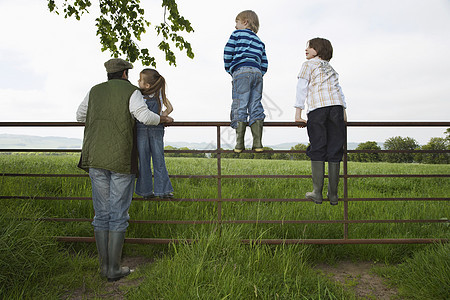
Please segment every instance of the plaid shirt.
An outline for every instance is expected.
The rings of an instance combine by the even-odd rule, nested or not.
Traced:
[[[300,73],[298,75],[297,94],[295,107],[301,108],[303,110],[305,107],[305,101],[308,107],[307,113],[316,109],[329,106],[340,105],[346,108],[346,104],[345,97],[339,84],[338,78],[338,74],[331,66],[328,61],[325,61],[318,58],[314,58],[303,63]]]

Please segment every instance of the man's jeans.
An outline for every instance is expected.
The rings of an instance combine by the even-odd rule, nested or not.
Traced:
[[[254,67],[241,67],[233,73],[232,76],[233,80],[232,85],[232,96],[233,102],[232,102],[230,118],[231,120],[231,128],[237,129],[237,122],[247,122],[248,117],[249,127],[257,120],[264,120],[265,116],[263,107],[261,102],[262,98],[263,84],[263,80],[261,71]]]
[[[94,231],[114,231],[125,232],[128,226],[129,215],[128,211],[132,200],[135,175],[117,173],[103,169],[89,168],[89,175],[91,179],[93,204],[95,212],[95,216],[92,224],[94,227]]]
[[[165,195],[174,191],[170,181],[164,158],[164,144],[163,140],[164,136],[164,127],[147,126],[139,124],[141,126],[137,126],[137,146],[139,154],[139,176],[136,183],[136,194],[144,197],[152,195],[161,196]],[[154,183],[153,187],[153,182],[151,164],[153,159]]]

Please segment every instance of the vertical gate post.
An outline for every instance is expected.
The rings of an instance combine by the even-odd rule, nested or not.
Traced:
[[[344,147],[343,168],[343,185],[344,193],[343,197],[344,207],[344,221],[349,221],[348,220],[348,170],[347,161],[348,163],[347,146],[347,125],[345,125],[345,138]],[[345,222],[344,225],[344,239],[348,239],[348,227],[349,223]]]
[[[217,128],[217,208],[218,220],[219,232],[221,232],[222,226],[222,199],[221,178],[221,140],[220,125],[218,125]]]

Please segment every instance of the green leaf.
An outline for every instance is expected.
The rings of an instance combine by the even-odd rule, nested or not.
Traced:
[[[156,61],[147,48],[140,49],[138,42],[140,42],[144,32],[145,34],[152,23],[146,19],[144,9],[140,7],[140,0],[99,0],[100,15],[96,19],[95,25],[97,29],[96,34],[99,38],[101,47],[101,51],[109,51],[114,58],[123,55],[131,62],[141,61],[143,65],[149,65],[156,66]],[[176,66],[176,57],[171,48],[171,44],[181,51],[186,51],[186,55],[192,59],[194,56],[191,45],[176,33],[181,31],[194,32],[190,22],[180,15],[177,5],[175,0],[162,0],[162,6],[164,9],[164,22],[154,28],[158,36],[162,36],[163,39],[158,46],[158,49],[164,52],[166,61],[171,65]],[[80,20],[83,13],[89,13],[88,8],[92,5],[90,0],[59,0],[64,14],[64,18],[73,18]],[[60,9],[56,4],[56,0],[47,0],[49,11],[59,15]]]

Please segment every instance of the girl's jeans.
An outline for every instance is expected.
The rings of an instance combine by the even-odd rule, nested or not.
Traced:
[[[92,224],[94,227],[94,231],[114,231],[125,232],[128,225],[129,216],[128,211],[132,200],[135,175],[133,174],[122,174],[102,169],[90,168],[89,171],[89,175],[91,179],[93,205],[95,212],[95,216]]]
[[[249,117],[249,127],[257,120],[264,120],[265,116],[263,107],[261,102],[262,98],[263,84],[263,80],[261,71],[254,67],[241,67],[232,74],[233,81],[232,82],[232,96],[233,102],[232,102],[230,118],[231,120],[231,128],[237,129],[237,122],[246,122]]]
[[[137,124],[137,145],[139,156],[139,176],[136,183],[136,194],[145,197],[153,194],[156,196],[162,196],[173,192],[173,188],[170,181],[164,158],[164,144],[163,140],[164,136],[164,128],[160,127],[146,126],[142,124]],[[151,164],[153,158],[154,184],[153,183]]]

